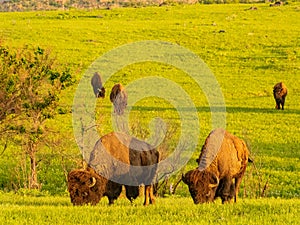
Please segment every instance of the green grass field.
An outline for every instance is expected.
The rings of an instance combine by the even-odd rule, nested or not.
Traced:
[[[138,198],[135,205],[130,205],[129,201],[124,198],[119,199],[114,206],[107,206],[108,201],[102,200],[99,205],[95,206],[74,207],[69,203],[69,199],[61,197],[24,197],[6,194],[0,197],[1,204],[0,217],[0,224],[7,224],[74,224],[154,224],[246,224],[298,224],[299,220],[298,216],[300,208],[300,203],[299,199],[273,199],[243,200],[236,204],[223,205],[218,201],[213,204],[194,205],[191,198],[181,197],[173,197],[157,199],[157,204],[146,207],[142,206],[142,199]]]
[[[120,223],[150,224],[156,222],[169,224],[196,223],[246,224],[298,224],[300,185],[300,152],[300,35],[299,3],[293,3],[280,7],[270,7],[266,4],[256,4],[258,10],[244,10],[253,5],[241,4],[219,5],[185,5],[137,8],[118,8],[111,10],[83,10],[13,13],[0,13],[0,39],[4,45],[19,49],[26,45],[51,49],[59,62],[69,65],[79,81],[82,75],[93,62],[104,54],[120,46],[138,41],[153,40],[165,41],[180,45],[198,55],[208,66],[215,76],[221,88],[226,105],[226,130],[246,140],[250,147],[257,169],[253,165],[249,165],[240,193],[242,200],[234,205],[209,204],[194,206],[185,185],[180,184],[177,190],[179,196],[167,198],[159,198],[156,205],[148,207],[132,206],[124,199],[118,200],[115,206],[107,207],[104,198],[97,207],[72,207],[67,197],[24,197],[17,195],[0,193],[0,224],[47,224],[97,224]],[[196,166],[195,160],[199,155],[202,144],[211,129],[211,114],[208,102],[203,92],[190,77],[180,70],[169,65],[155,62],[142,62],[127,66],[111,76],[105,85],[108,91],[117,81],[127,85],[134,81],[151,75],[165,78],[175,82],[189,95],[198,111],[200,131],[199,136],[199,143],[185,171]],[[157,98],[145,98],[135,104],[130,114],[130,126],[136,128],[132,132],[137,135],[149,137],[149,124],[154,117],[161,117],[177,129],[174,134],[174,139],[170,146],[174,146],[180,132],[180,121],[177,113],[168,102]],[[64,176],[60,163],[54,160],[49,164],[41,162],[39,176],[44,191],[65,196],[66,185]],[[49,121],[49,126],[59,134],[66,156],[79,158],[79,151],[74,139],[72,127],[72,113],[67,113],[58,117],[55,121]],[[1,189],[6,190],[7,179],[16,179],[22,175],[18,169],[19,151],[18,146],[11,145],[1,157],[0,164]],[[108,98],[97,102],[96,120],[101,126],[97,129],[101,135],[112,131],[111,112],[111,104]],[[274,84],[282,80],[288,88],[285,111],[276,111],[272,91]],[[71,109],[77,85],[64,92],[61,103]],[[267,198],[257,199],[267,181],[268,186],[264,194]],[[74,167],[74,162],[66,167],[70,169]]]

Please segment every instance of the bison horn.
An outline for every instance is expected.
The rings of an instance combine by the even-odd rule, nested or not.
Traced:
[[[186,183],[185,177],[183,173],[182,172],[181,180],[185,183]]]
[[[96,182],[96,178],[94,177],[90,178],[92,179],[92,182],[89,186],[90,189],[92,187],[95,186]]]
[[[215,183],[209,184],[209,187],[212,188],[217,187],[219,184],[219,179],[214,173],[213,175],[213,179],[217,182]]]

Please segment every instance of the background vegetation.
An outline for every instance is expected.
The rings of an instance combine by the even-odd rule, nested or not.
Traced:
[[[41,0],[37,1],[33,0],[0,0],[0,11],[21,11],[44,10],[69,9],[108,9],[122,7],[134,7],[157,6],[171,5],[186,4],[198,4],[196,3],[205,4],[217,4],[240,3],[266,3],[275,2],[275,0]],[[283,3],[296,2],[300,0],[282,0]]]
[[[257,198],[262,195],[269,199],[252,201],[247,199],[234,206],[211,205],[207,206],[193,206],[186,185],[180,184],[176,191],[177,197],[159,199],[156,206],[147,211],[141,208],[129,208],[129,202],[121,199],[116,208],[103,208],[104,200],[100,204],[100,208],[69,208],[70,204],[67,196],[65,177],[68,171],[81,165],[81,154],[74,140],[72,128],[72,105],[76,84],[64,90],[60,98],[60,114],[46,123],[50,129],[56,144],[42,147],[38,155],[38,179],[41,184],[41,192],[27,191],[30,162],[24,155],[20,144],[13,137],[2,139],[0,165],[0,188],[5,191],[13,190],[23,196],[29,195],[47,195],[39,198],[17,197],[1,193],[1,212],[6,220],[13,224],[16,213],[22,212],[16,219],[22,224],[26,218],[44,220],[54,218],[55,212],[72,211],[70,219],[66,214],[61,214],[67,224],[77,210],[97,216],[88,218],[93,224],[111,214],[111,210],[120,212],[114,219],[123,218],[125,212],[139,212],[135,215],[152,215],[157,206],[162,208],[160,220],[166,216],[182,222],[188,222],[201,216],[211,221],[236,222],[241,219],[254,224],[273,212],[287,216],[287,222],[294,223],[298,220],[293,215],[299,210],[300,176],[299,152],[300,128],[300,85],[299,80],[300,62],[299,15],[300,7],[298,3],[292,3],[279,7],[271,7],[267,4],[243,5],[238,4],[228,5],[179,5],[159,7],[133,8],[115,8],[111,10],[78,10],[0,13],[0,37],[2,44],[10,49],[49,49],[60,64],[66,66],[79,82],[81,76],[92,62],[108,51],[121,45],[143,40],[159,40],[172,42],[191,50],[206,62],[216,77],[222,89],[226,104],[226,120],[227,130],[247,141],[256,165],[249,165],[240,193],[241,197]],[[112,76],[105,85],[108,91],[118,81],[126,85],[136,79],[152,75],[164,77],[176,82],[189,94],[197,108],[200,121],[199,144],[190,161],[183,171],[196,167],[195,160],[198,156],[203,142],[211,129],[211,116],[209,106],[204,94],[194,81],[181,71],[169,65],[148,62],[127,66]],[[137,103],[131,113],[130,125],[132,133],[148,138],[151,131],[148,124],[154,117],[159,116],[168,122],[170,133],[170,141],[164,151],[171,152],[180,131],[178,116],[167,102],[159,99],[147,98]],[[98,130],[101,135],[110,132],[112,128],[110,116],[111,104],[108,98],[97,101],[97,116]],[[285,111],[276,111],[272,93],[272,86],[279,81],[285,82],[288,88],[288,93]],[[168,179],[165,195],[171,183],[175,184],[180,173]],[[274,214],[270,219],[271,223],[282,223],[284,219]],[[41,218],[31,211],[40,205]],[[50,194],[63,195],[64,197],[46,197]],[[175,216],[181,214],[188,215],[181,220]],[[254,213],[249,215],[245,212],[249,207]],[[290,200],[280,200],[275,198],[294,198]],[[182,213],[182,205],[189,205]],[[258,10],[247,10],[254,5]],[[132,217],[135,222],[139,217]],[[216,213],[218,217],[209,215]],[[148,110],[140,111],[141,107]]]

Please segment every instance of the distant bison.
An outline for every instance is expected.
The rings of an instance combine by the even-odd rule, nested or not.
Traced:
[[[275,3],[271,4],[270,3],[270,7],[278,6],[282,6],[283,4],[283,2],[281,1],[276,1]]]
[[[114,107],[114,111],[117,115],[121,115],[124,114],[124,111],[127,106],[127,100],[128,96],[126,91],[122,84],[115,84],[112,89],[110,95],[110,101],[113,103]]]
[[[280,109],[284,110],[285,99],[287,95],[287,89],[284,83],[282,82],[278,83],[273,87],[273,95],[276,102],[276,109]]]
[[[119,196],[122,190],[122,185],[116,183],[109,180],[104,177],[97,174],[92,168],[88,167],[87,169],[79,169],[73,170],[68,173],[68,190],[70,194],[71,201],[73,205],[82,205],[87,204],[96,205],[100,200],[103,196],[107,196],[109,200],[109,204],[113,204],[114,202]]]
[[[125,184],[127,198],[131,201],[138,196],[139,189],[139,185],[144,184],[145,186],[145,198],[144,205],[146,205],[154,203],[153,186],[159,159],[159,153],[154,147],[147,143],[123,133],[112,132],[100,138],[95,145],[90,157],[89,165],[100,175],[116,183]]]
[[[254,6],[251,7],[244,10],[258,10],[258,8]]]
[[[94,93],[97,99],[98,98],[100,97],[103,98],[105,97],[105,88],[103,87],[102,80],[99,73],[97,72],[95,73],[94,74],[94,75],[91,80],[91,84],[93,88]]]
[[[236,137],[223,129],[219,128],[212,131],[206,139],[205,143],[202,148],[201,154],[197,160],[199,167],[186,173],[182,178],[183,182],[189,186],[189,190],[195,204],[209,202],[213,201],[216,197],[221,197],[222,203],[229,202],[233,197],[236,203],[240,184],[243,176],[245,172],[248,161],[248,149],[244,141]]]

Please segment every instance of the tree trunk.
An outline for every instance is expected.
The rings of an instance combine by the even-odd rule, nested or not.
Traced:
[[[40,187],[39,182],[38,184],[37,169],[36,152],[36,150],[33,143],[32,145],[31,143],[30,148],[30,155],[29,153],[30,161],[30,170],[29,187],[31,189],[39,189]]]

